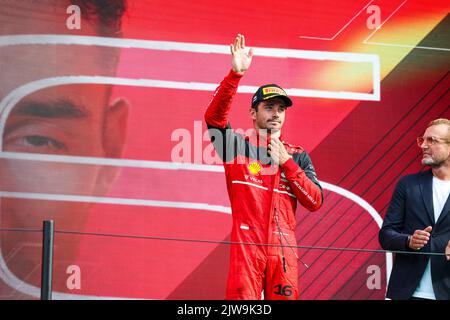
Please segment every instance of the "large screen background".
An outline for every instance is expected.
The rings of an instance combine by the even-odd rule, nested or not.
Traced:
[[[122,20],[122,36],[97,33],[94,20],[88,20],[82,10],[79,28],[69,29],[78,12],[69,10],[70,1],[42,2],[4,0],[0,13],[1,103],[0,125],[2,140],[0,157],[1,253],[1,299],[39,298],[42,220],[55,220],[54,298],[224,299],[225,293],[231,224],[231,213],[223,170],[212,150],[203,116],[214,90],[230,68],[229,44],[239,32],[256,52],[251,68],[242,80],[229,117],[234,128],[246,130],[252,126],[248,113],[252,94],[261,84],[276,83],[287,89],[295,104],[289,109],[283,134],[289,142],[303,146],[309,152],[324,190],[324,206],[313,214],[300,207],[296,212],[299,257],[309,267],[299,263],[300,299],[383,299],[393,255],[379,249],[378,232],[395,185],[401,176],[422,170],[415,139],[432,119],[449,116],[449,5],[444,1],[401,0],[397,1],[286,1],[279,3],[267,1],[230,2],[212,1],[130,1]]]

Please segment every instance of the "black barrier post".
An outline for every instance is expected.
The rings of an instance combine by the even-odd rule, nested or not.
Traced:
[[[42,261],[41,286],[41,300],[52,300],[52,282],[53,260],[53,250],[54,228],[54,220],[44,220],[43,223],[43,238]]]

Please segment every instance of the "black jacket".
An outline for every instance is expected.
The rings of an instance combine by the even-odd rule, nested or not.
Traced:
[[[446,245],[450,239],[450,196],[447,200],[438,220],[434,221],[433,197],[432,192],[432,172],[428,171],[410,175],[401,178],[397,185],[393,195],[381,229],[379,233],[379,241],[383,249],[394,251],[405,251],[414,252],[407,246],[408,235],[412,235],[416,229],[423,229],[429,226],[433,227],[429,242],[418,252],[444,253]],[[445,256],[433,256],[396,253],[387,291],[387,298],[394,299],[408,299],[412,296],[420,281],[429,259],[431,259],[431,271],[433,287],[436,298],[440,300],[450,300],[450,261],[446,260]]]

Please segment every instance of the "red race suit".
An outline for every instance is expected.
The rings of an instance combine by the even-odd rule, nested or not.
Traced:
[[[239,134],[233,131],[228,120],[228,115],[242,75],[231,70],[217,88],[205,114],[205,119],[211,139],[217,153],[223,160],[226,178],[227,189],[231,204],[233,222],[231,235],[230,264],[227,285],[227,299],[246,299],[259,300],[263,290],[265,299],[298,299],[298,268],[297,243],[295,235],[296,223],[295,216],[297,201],[309,211],[315,211],[321,207],[323,200],[322,190],[309,156],[303,148],[286,143],[281,135],[280,139],[292,158],[287,161],[281,166],[275,165],[267,153],[267,139],[256,133],[248,135]]]

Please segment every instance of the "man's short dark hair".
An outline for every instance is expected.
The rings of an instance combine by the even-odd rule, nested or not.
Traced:
[[[80,7],[83,16],[88,20],[96,24],[99,36],[105,36],[120,37],[122,33],[121,30],[122,23],[121,23],[123,15],[127,9],[127,0],[71,0],[71,3]]]
[[[92,24],[95,29],[98,36],[103,37],[111,37],[122,38],[122,18],[127,9],[127,0],[69,0],[73,5],[77,5],[81,11],[82,18],[86,21]],[[104,66],[111,76],[115,74],[117,67],[121,50],[117,48],[106,47],[101,49],[104,57],[100,63]]]

